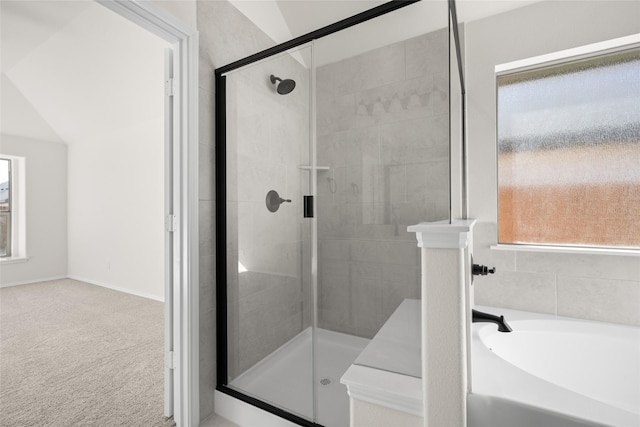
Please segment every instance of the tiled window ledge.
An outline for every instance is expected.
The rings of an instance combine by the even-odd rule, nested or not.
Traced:
[[[559,246],[531,245],[505,244],[490,245],[491,250],[508,251],[539,252],[552,253],[560,253],[581,254],[590,255],[588,254],[609,255],[636,256],[640,256],[640,249],[619,249],[607,248],[585,247]]]
[[[22,263],[26,262],[31,258],[27,256],[23,256],[21,257],[12,257],[0,258],[0,264],[7,264]]]

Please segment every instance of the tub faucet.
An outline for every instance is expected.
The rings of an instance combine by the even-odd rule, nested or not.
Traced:
[[[472,323],[481,322],[492,322],[498,324],[498,331],[503,332],[511,332],[512,328],[508,325],[504,319],[504,316],[498,316],[472,309]]]

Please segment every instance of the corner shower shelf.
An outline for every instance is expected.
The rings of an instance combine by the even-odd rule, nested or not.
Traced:
[[[307,165],[302,165],[297,168],[299,169],[312,171],[310,170],[314,169],[319,172],[320,171],[328,171],[330,170],[330,166],[317,166],[315,167]]]

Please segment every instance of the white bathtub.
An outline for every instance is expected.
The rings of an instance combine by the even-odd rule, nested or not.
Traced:
[[[481,311],[503,315],[513,329],[512,333],[500,333],[493,323],[473,323],[472,354],[472,393],[468,398],[469,427],[517,427],[613,426],[640,427],[640,328],[551,316],[490,307],[475,307]]]

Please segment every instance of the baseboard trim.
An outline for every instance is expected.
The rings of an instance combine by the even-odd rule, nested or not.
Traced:
[[[68,276],[67,278],[106,288],[117,291],[141,297],[145,298],[150,299],[164,303],[164,297],[159,297],[152,295],[124,288],[114,286],[93,280],[88,279],[75,276]]]
[[[10,287],[15,286],[25,285],[43,282],[57,280],[65,279],[69,277],[67,276],[55,276],[53,277],[41,278],[24,281],[19,282],[7,283],[0,283],[0,288]]]

